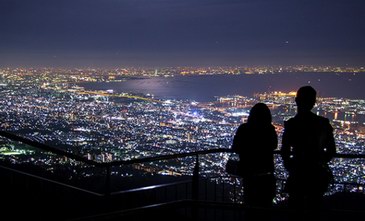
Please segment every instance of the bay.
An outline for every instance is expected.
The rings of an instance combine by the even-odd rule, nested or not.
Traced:
[[[217,96],[235,95],[252,96],[256,93],[279,91],[287,92],[291,91],[295,91],[300,87],[306,85],[312,85],[317,91],[319,96],[324,97],[333,97],[357,99],[365,99],[365,90],[364,86],[365,80],[365,73],[276,73],[278,74],[230,75],[200,75],[188,76],[160,77],[127,78],[122,82],[91,82],[78,84],[88,90],[107,90],[111,89],[117,92],[152,94],[157,98],[162,99],[168,99],[191,100],[202,102],[206,102],[215,100]]]

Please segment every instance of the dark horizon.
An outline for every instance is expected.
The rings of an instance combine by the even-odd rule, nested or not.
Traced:
[[[266,64],[258,65],[189,65],[172,65],[168,66],[156,65],[98,65],[55,65],[36,65],[32,64],[26,65],[0,65],[0,69],[13,69],[11,70],[20,69],[39,70],[44,69],[57,70],[55,69],[64,70],[86,70],[90,69],[101,70],[136,69],[141,71],[145,70],[172,70],[174,69],[179,70],[188,69],[195,70],[202,69],[209,70],[207,69],[216,70],[220,68],[223,70],[229,70],[233,69],[238,70],[251,70],[258,74],[258,70],[268,70],[261,74],[268,73],[275,73],[277,74],[284,73],[339,73],[358,74],[365,73],[365,65],[351,65],[347,64],[341,65],[317,65],[309,64],[287,65],[264,65]],[[300,67],[307,68],[312,68],[309,70],[299,70]],[[204,75],[203,73],[199,73],[193,74],[190,73],[189,75]],[[207,76],[208,75],[213,73],[206,72]],[[231,74],[223,72],[219,74]],[[284,70],[279,71],[280,67]],[[342,70],[333,70],[339,68]],[[328,70],[324,70],[325,68],[329,68]],[[314,71],[317,67],[318,70]]]
[[[360,0],[326,0],[322,1],[310,0],[304,1],[280,0],[276,1],[256,0],[188,0],[181,1],[171,0],[69,0],[60,1],[52,0],[22,1],[18,0],[0,0],[0,67],[88,67],[103,68],[134,66],[138,67],[205,66],[287,66],[293,65],[364,66],[365,56],[365,2]]]

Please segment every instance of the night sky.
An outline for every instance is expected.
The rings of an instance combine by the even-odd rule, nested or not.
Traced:
[[[311,65],[365,65],[365,0],[359,0],[0,0],[0,67],[16,66],[25,67],[44,67],[86,67],[151,66],[155,67],[174,66],[263,65],[296,65],[300,64]]]

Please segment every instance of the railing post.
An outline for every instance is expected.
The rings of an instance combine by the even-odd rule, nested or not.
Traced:
[[[233,192],[234,196],[233,201],[235,203],[237,203],[237,178],[234,178],[235,182],[234,180],[234,187]]]
[[[192,199],[194,200],[192,210],[192,216],[193,220],[198,220],[198,204],[197,200],[199,199],[199,156],[200,155],[196,154],[196,159],[194,168],[193,172],[192,183]]]
[[[197,153],[196,158],[196,160],[193,172],[192,183],[192,196],[193,200],[198,200],[199,198],[199,169],[200,171],[199,164],[199,156]]]
[[[111,166],[108,164],[106,167],[106,173],[105,188],[105,196],[110,196],[111,189],[110,191],[111,185]]]

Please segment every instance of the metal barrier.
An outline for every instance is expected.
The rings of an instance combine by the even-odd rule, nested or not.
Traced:
[[[32,174],[0,166],[1,168],[6,169],[15,173],[18,173],[38,179],[53,183],[69,188],[84,192],[99,197],[103,197],[116,196],[130,193],[148,191],[171,187],[176,188],[176,195],[177,193],[177,186],[181,185],[187,189],[190,187],[192,192],[191,200],[202,203],[203,202],[217,202],[235,204],[240,206],[242,202],[238,194],[241,190],[236,178],[233,185],[229,187],[233,190],[233,197],[230,202],[224,202],[226,191],[224,181],[218,189],[218,182],[214,182],[213,189],[213,195],[208,191],[208,187],[213,179],[220,179],[223,177],[212,177],[203,179],[203,184],[200,175],[200,164],[199,159],[201,155],[220,153],[231,153],[231,150],[222,148],[205,150],[192,152],[142,158],[138,159],[116,161],[110,162],[98,162],[86,159],[83,157],[63,150],[40,143],[31,140],[5,131],[0,131],[0,136],[8,139],[26,144],[44,151],[50,152],[59,156],[63,156],[85,164],[94,166],[105,170],[104,192],[99,193],[76,187],[65,183],[59,182]],[[111,191],[111,172],[113,167],[131,165],[141,163],[146,163],[164,160],[168,160],[181,158],[185,157],[195,157],[195,162],[193,172],[190,180],[174,182],[162,184],[146,186],[118,191]],[[336,154],[334,158],[340,158],[355,159],[353,158],[365,159],[365,154],[360,155],[354,154]],[[349,186],[357,185],[359,187],[363,186],[363,184],[353,183],[333,183],[337,185],[343,185],[344,190]],[[285,185],[285,180],[278,179],[282,186]],[[280,154],[280,151],[275,151],[274,154]],[[223,192],[218,194],[217,189]],[[188,200],[188,196],[185,196],[186,200]],[[221,200],[218,199],[220,194]],[[213,199],[209,198],[208,196],[212,197]]]

